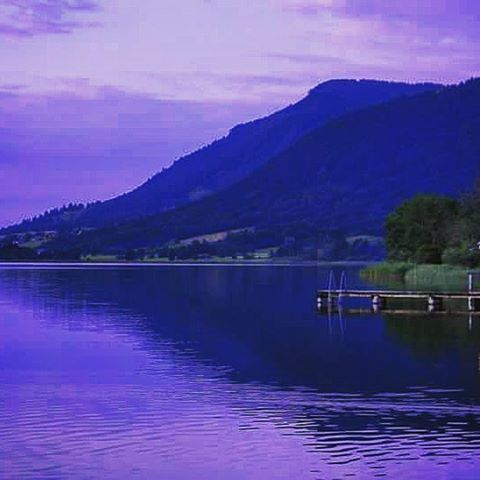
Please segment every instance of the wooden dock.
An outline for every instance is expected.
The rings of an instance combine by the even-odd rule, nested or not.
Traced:
[[[476,312],[480,311],[480,291],[454,292],[416,291],[387,290],[319,290],[317,293],[317,307],[320,309],[337,306],[345,299],[349,298],[364,299],[368,299],[371,303],[372,309],[375,311],[387,309],[389,303],[393,300],[419,300],[424,301],[425,308],[429,311],[438,311],[443,309],[445,301],[452,300],[462,300],[466,302],[467,311],[472,312]]]

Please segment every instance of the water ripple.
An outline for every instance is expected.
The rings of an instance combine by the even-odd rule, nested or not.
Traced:
[[[102,276],[94,270],[66,285],[63,271],[46,270],[39,275],[11,270],[5,278],[0,274],[0,429],[0,478],[17,479],[163,478],[168,480],[269,479],[416,479],[433,478],[477,480],[480,469],[480,406],[471,383],[458,378],[456,386],[425,382],[422,376],[411,377],[398,389],[384,379],[385,391],[347,387],[340,377],[326,384],[332,357],[344,355],[347,360],[335,373],[349,375],[352,351],[357,351],[362,360],[380,375],[383,371],[374,350],[367,350],[356,335],[345,345],[329,335],[316,318],[306,314],[304,321],[293,321],[289,313],[282,323],[282,310],[276,310],[276,329],[262,330],[259,323],[266,314],[259,306],[249,330],[228,330],[231,310],[221,310],[212,299],[204,305],[201,316],[194,307],[182,311],[176,302],[172,308],[176,316],[157,316],[157,306],[147,311],[124,304],[126,273],[105,275],[100,286],[112,289],[111,298],[88,299],[102,294],[99,284],[90,292],[90,283]],[[440,365],[461,362],[456,356],[417,357],[405,354],[405,349],[389,342],[378,319],[362,319],[361,329],[369,328],[369,337],[377,335],[375,346],[384,343],[409,363],[433,375]],[[316,336],[309,357],[319,361],[312,370],[305,361],[296,368],[297,377],[310,381],[290,382],[289,365],[303,354],[310,336]],[[297,330],[303,328],[310,334],[301,337],[301,347],[294,343]],[[277,345],[273,362],[267,354],[276,337]],[[170,290],[168,296],[161,297],[163,309],[175,294]],[[157,291],[157,283],[143,281],[143,287]],[[330,355],[316,357],[320,344]],[[194,289],[201,289],[206,278],[201,277]],[[252,366],[262,368],[262,378]],[[129,271],[133,284],[139,279]],[[221,291],[216,298],[227,298]]]

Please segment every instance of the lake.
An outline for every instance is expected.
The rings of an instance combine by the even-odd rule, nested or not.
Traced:
[[[331,267],[339,278],[343,267],[267,266],[60,267],[0,266],[0,479],[163,479],[167,480],[264,479],[480,479],[480,317],[438,315],[395,316],[390,314],[318,315],[315,306],[315,289],[326,286]],[[363,287],[356,267],[346,268],[349,287]]]

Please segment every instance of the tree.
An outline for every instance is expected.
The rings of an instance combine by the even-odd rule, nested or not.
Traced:
[[[469,246],[473,246],[480,241],[480,179],[478,179],[475,184],[475,188],[470,192],[464,195],[461,199],[461,231],[463,240],[467,242]]]
[[[443,254],[442,259],[444,263],[466,266],[472,268],[480,266],[480,251],[479,247],[480,237],[480,179],[477,181],[473,190],[463,195],[460,200],[460,213],[459,217],[451,231],[449,246]]]
[[[125,260],[128,261],[132,261],[136,260],[136,254],[134,250],[132,249],[128,249],[125,253]]]
[[[448,245],[450,233],[449,229],[454,225],[458,218],[460,210],[459,202],[447,197],[436,195],[418,195],[401,205],[386,219],[386,244],[389,258],[393,260],[412,261],[422,263],[441,263],[442,254]]]
[[[0,244],[0,260],[33,260],[39,258],[35,250],[28,248],[19,246],[14,243],[7,243],[3,244]]]

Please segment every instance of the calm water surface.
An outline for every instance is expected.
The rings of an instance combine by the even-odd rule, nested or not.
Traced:
[[[471,479],[480,479],[480,319],[449,315],[412,317],[384,315],[319,316],[315,310],[315,288],[326,285],[329,269],[311,267],[169,266],[162,267],[42,268],[0,267],[0,479],[163,479],[167,480],[262,479]],[[362,286],[355,269],[348,271],[349,286]]]

